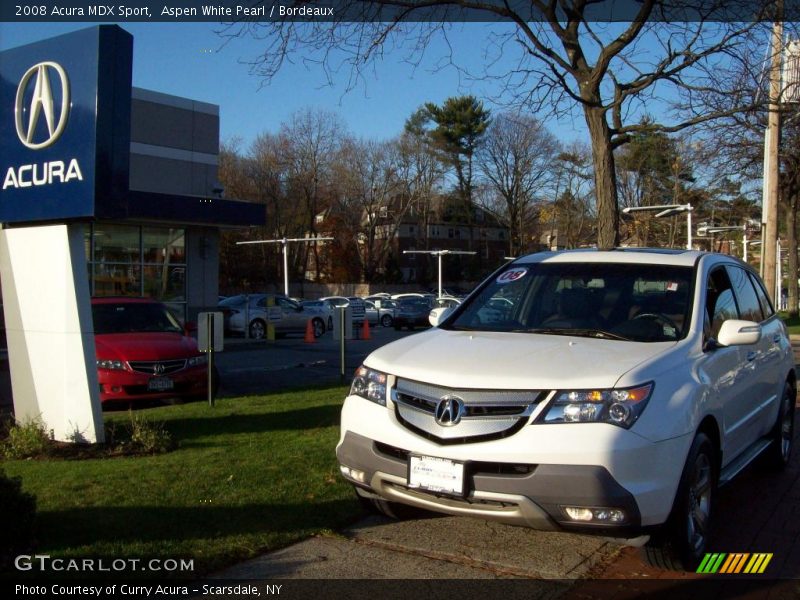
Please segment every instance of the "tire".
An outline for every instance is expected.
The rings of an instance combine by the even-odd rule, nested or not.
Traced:
[[[772,443],[764,454],[766,466],[771,469],[778,471],[783,470],[789,463],[793,446],[796,391],[788,380],[784,385],[779,412],[772,433]]]
[[[326,330],[325,325],[322,319],[318,318],[314,318],[312,321],[313,334],[315,338],[319,338],[324,334]]]
[[[675,571],[695,571],[705,554],[708,543],[714,498],[716,494],[717,472],[716,453],[710,439],[701,432],[696,435],[689,452],[681,477],[670,517],[660,532],[652,538],[644,548],[646,560],[654,567]]]
[[[388,328],[391,327],[393,323],[393,319],[391,315],[387,314],[385,314],[381,317],[380,322],[382,327]]]
[[[369,513],[384,516],[394,520],[409,520],[421,518],[430,517],[434,514],[424,510],[400,503],[389,501],[364,491],[359,488],[354,486],[354,490],[359,503],[364,510]]]
[[[261,319],[255,319],[250,323],[249,328],[249,338],[259,340],[266,338],[266,323]]]

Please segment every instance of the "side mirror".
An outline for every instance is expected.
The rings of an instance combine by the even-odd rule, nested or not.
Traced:
[[[193,321],[187,321],[184,325],[184,333],[186,337],[191,337],[197,333],[198,329],[197,323]]]
[[[761,328],[759,324],[752,321],[731,319],[723,323],[717,336],[717,344],[724,346],[728,346],[749,345],[757,343],[761,335]]]
[[[436,308],[430,311],[428,319],[430,323],[433,327],[437,327],[444,321],[449,317],[453,310],[452,308],[446,307]]]

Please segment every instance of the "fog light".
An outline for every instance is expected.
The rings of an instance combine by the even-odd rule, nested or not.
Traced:
[[[592,511],[591,509],[576,507],[566,507],[565,510],[566,513],[569,518],[576,521],[592,521],[593,517]]]
[[[606,508],[602,507],[598,508],[580,507],[562,507],[567,517],[573,521],[597,523],[600,524],[604,523],[619,524],[625,522],[626,516],[624,511],[616,508]]]
[[[350,468],[344,465],[340,465],[340,471],[343,476],[347,478],[364,484],[366,480],[366,476],[365,472],[355,469]]]

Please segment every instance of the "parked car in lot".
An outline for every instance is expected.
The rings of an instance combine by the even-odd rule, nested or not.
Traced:
[[[228,333],[244,335],[246,330],[251,339],[264,339],[267,334],[267,327],[270,322],[274,325],[276,335],[295,334],[304,334],[310,319],[314,335],[317,339],[326,332],[326,315],[324,310],[313,307],[304,307],[294,300],[280,294],[242,294],[224,299],[218,306],[225,316],[225,328]],[[274,302],[271,320],[268,304],[269,298]]]
[[[405,296],[398,299],[393,323],[394,329],[398,331],[405,327],[410,330],[420,327],[428,327],[429,323],[428,318],[431,308],[426,298],[410,296]]]
[[[390,327],[393,325],[396,312],[397,303],[393,300],[385,298],[376,302],[364,299],[366,317],[370,324],[375,325],[379,324],[384,327]]]
[[[462,303],[462,299],[450,296],[442,296],[435,299],[433,304],[433,308],[454,308]]]
[[[432,308],[436,298],[436,294],[424,293],[399,293],[391,296],[392,299],[398,301],[405,299],[422,299],[428,304],[429,308]]]
[[[328,296],[319,299],[325,302],[334,309],[338,307],[346,306],[350,306],[352,310],[352,318],[354,323],[360,324],[364,322],[366,311],[366,307],[363,300],[358,297]]]
[[[149,400],[165,398],[207,396],[208,367],[206,355],[200,353],[196,343],[163,303],[143,298],[99,297],[92,299],[92,311],[94,327],[96,355],[101,402]]]
[[[357,371],[343,407],[337,455],[342,475],[353,484],[363,503],[392,516],[410,507],[495,520],[545,530],[596,534],[645,547],[646,558],[659,567],[694,570],[708,548],[716,490],[761,455],[761,467],[783,468],[789,460],[793,442],[796,389],[794,362],[786,329],[773,307],[758,276],[749,265],[725,255],[679,250],[617,249],[613,251],[571,251],[535,254],[517,259],[485,281],[460,307],[434,309],[431,314],[432,330],[391,343],[370,354]]]
[[[310,312],[315,312],[324,318],[328,330],[333,330],[333,320],[334,310],[331,305],[322,300],[300,300],[299,302],[302,307]]]

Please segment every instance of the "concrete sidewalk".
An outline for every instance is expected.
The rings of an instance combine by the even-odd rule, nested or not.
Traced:
[[[322,578],[327,579],[501,579],[510,578],[576,580],[615,557],[620,548],[600,538],[587,536],[568,536],[461,517],[436,517],[398,522],[372,515],[339,534],[315,537],[235,566],[214,576],[226,579]]]

